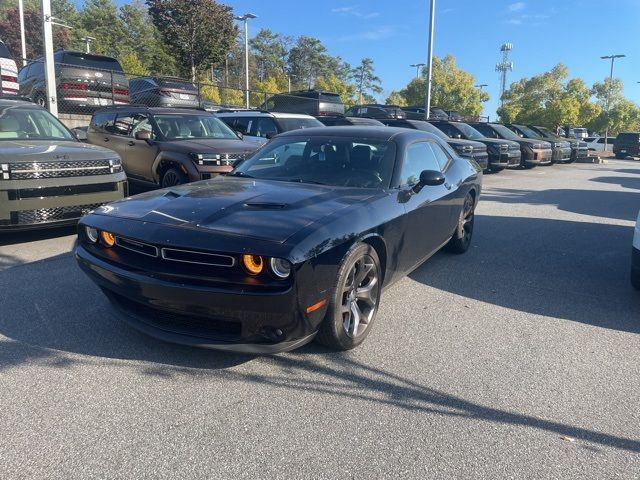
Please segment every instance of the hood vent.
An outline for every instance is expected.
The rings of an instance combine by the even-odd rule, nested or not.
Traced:
[[[243,205],[247,208],[263,209],[276,210],[284,209],[287,205],[283,203],[263,202],[248,202]]]

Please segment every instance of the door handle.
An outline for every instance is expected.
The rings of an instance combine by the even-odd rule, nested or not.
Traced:
[[[108,137],[104,137],[104,141],[107,142],[109,141],[109,138]]]
[[[453,186],[453,185],[447,182],[445,182],[444,185],[446,189],[450,190]]]
[[[133,141],[129,141],[128,144],[130,146],[135,146],[135,142]]]

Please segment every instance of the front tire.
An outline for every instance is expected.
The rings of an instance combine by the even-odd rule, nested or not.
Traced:
[[[465,198],[463,206],[459,218],[458,224],[454,233],[447,245],[447,250],[453,253],[462,254],[466,252],[470,245],[473,234],[475,201],[471,193],[468,193]]]
[[[188,178],[177,168],[170,168],[164,172],[162,176],[160,185],[162,188],[166,188],[186,183],[188,183]]]
[[[362,343],[368,335],[372,327],[379,305],[381,289],[381,271],[379,258],[374,248],[364,243],[357,243],[346,254],[340,266],[333,292],[325,318],[316,337],[317,341],[333,349],[342,351],[352,349]]]

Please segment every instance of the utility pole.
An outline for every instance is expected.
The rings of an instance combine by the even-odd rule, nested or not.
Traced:
[[[605,138],[604,150],[606,154],[608,143],[608,135],[609,123],[610,119],[609,117],[609,113],[611,98],[611,92],[613,75],[614,67],[614,62],[616,58],[623,58],[627,56],[623,54],[616,54],[614,55],[602,56],[599,58],[607,60],[610,59],[611,61],[609,81],[607,96],[606,105],[606,115]]]
[[[57,100],[55,76],[55,71],[53,50],[52,27],[54,20],[51,10],[51,5],[50,0],[41,0],[42,10],[43,31],[44,59],[45,79],[48,109],[53,116],[58,116]]]
[[[364,68],[361,64],[361,76],[359,84],[359,103],[362,104],[363,104],[363,94],[364,74]]]
[[[410,67],[412,67],[416,68],[416,79],[420,78],[419,77],[419,71],[420,67],[424,66],[426,64],[422,63],[416,63],[414,64],[410,64]]]
[[[250,13],[245,13],[244,15],[235,17],[233,18],[240,21],[244,21],[245,59],[245,98],[246,108],[248,109],[250,105],[249,94],[249,63],[248,40],[248,20],[257,18],[257,15]]]
[[[502,61],[496,65],[495,69],[497,72],[501,72],[501,93],[500,97],[501,103],[501,107],[505,106],[504,105],[504,94],[506,90],[507,72],[513,70],[513,62],[509,62],[509,53],[513,48],[513,43],[505,43],[501,45],[500,50],[502,53]]]
[[[95,40],[95,38],[94,37],[86,36],[84,37],[82,37],[81,40],[85,41],[85,49],[86,53],[90,53],[90,46],[93,40]]]
[[[431,99],[432,76],[433,58],[433,46],[435,22],[435,0],[431,0],[430,5],[430,16],[428,40],[427,65],[427,79],[426,84],[425,107],[425,120],[428,120],[430,115]]]
[[[24,20],[24,7],[23,0],[19,0],[19,10],[20,26],[21,44],[22,66],[26,66],[27,63],[26,56],[25,29]]]

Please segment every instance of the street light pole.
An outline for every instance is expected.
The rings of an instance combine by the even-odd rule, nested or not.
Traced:
[[[27,63],[26,56],[25,29],[24,20],[24,4],[23,0],[19,0],[19,12],[20,26],[21,44],[22,66],[26,66]]]
[[[45,80],[48,109],[52,115],[57,116],[58,114],[55,75],[54,59],[53,50],[52,27],[53,19],[50,0],[42,0],[43,43],[44,47],[44,58]]]
[[[90,53],[90,45],[93,40],[95,40],[95,38],[94,37],[86,36],[81,38],[81,40],[85,41],[85,47],[86,53]]]
[[[435,0],[430,0],[430,17],[428,41],[427,75],[425,105],[425,120],[428,120],[430,114],[431,100],[432,73],[433,59],[433,42],[435,22]]]
[[[483,88],[488,86],[488,84],[479,84],[474,86],[476,87],[474,88],[479,88],[482,92],[483,90]]]
[[[410,67],[415,67],[416,69],[416,79],[420,78],[419,77],[419,71],[420,67],[424,66],[426,64],[422,63],[417,63],[415,64],[410,64]]]
[[[608,142],[609,117],[609,113],[611,97],[611,91],[613,75],[614,67],[614,62],[616,58],[623,58],[627,56],[623,54],[616,54],[614,55],[602,56],[599,58],[607,60],[610,59],[611,61],[609,82],[607,95],[606,106],[606,115],[605,138],[604,151],[607,152]]]
[[[245,98],[246,108],[249,108],[250,104],[249,97],[249,63],[248,40],[248,20],[257,18],[256,14],[248,13],[243,14],[245,15],[233,17],[237,20],[244,22],[245,58]]]

